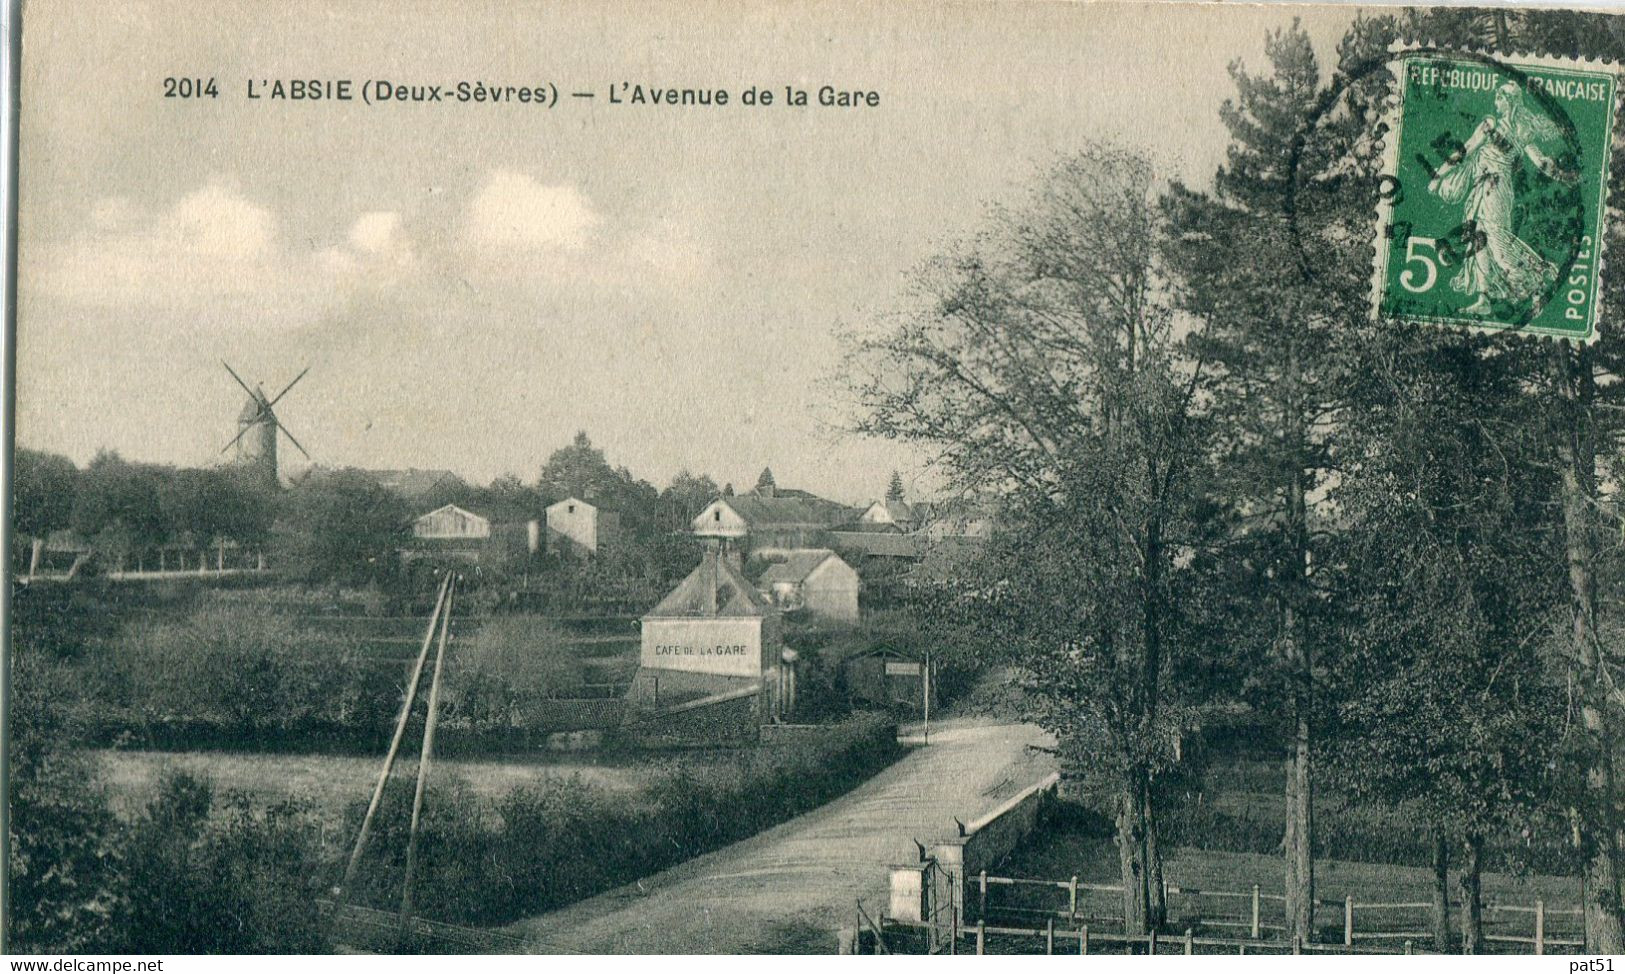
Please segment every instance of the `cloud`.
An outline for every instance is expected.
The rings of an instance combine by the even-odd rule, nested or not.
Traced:
[[[588,199],[571,185],[544,185],[528,175],[507,171],[495,171],[470,201],[464,233],[469,242],[484,248],[553,250],[578,251],[586,247],[594,230],[602,221]]]
[[[276,231],[276,220],[273,214],[217,184],[212,184],[183,198],[160,223],[154,243],[167,251],[193,257],[212,258],[228,261],[263,257],[271,250]]]
[[[402,228],[402,216],[394,211],[370,211],[362,214],[352,223],[344,242],[323,250],[316,255],[316,262],[320,268],[334,275],[336,284],[366,288],[388,287],[400,284],[404,274],[417,274],[421,264],[412,242]]]
[[[212,182],[184,196],[164,211],[143,208],[120,196],[101,199],[92,206],[86,226],[59,243],[38,248],[28,262],[46,293],[71,303],[107,306],[152,305],[247,295],[262,291],[277,274],[278,226],[276,215],[224,184]]]
[[[351,227],[348,237],[350,244],[357,249],[366,253],[378,253],[389,249],[397,242],[401,220],[399,213],[376,211],[362,214]]]

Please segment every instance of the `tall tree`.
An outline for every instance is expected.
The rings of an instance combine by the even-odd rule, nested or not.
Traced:
[[[1182,357],[1169,312],[1154,301],[1156,218],[1151,169],[1143,157],[1092,145],[1057,163],[1022,204],[996,211],[991,229],[961,251],[930,263],[918,276],[919,302],[879,335],[859,342],[852,359],[863,433],[931,445],[952,485],[999,491],[1013,529],[989,553],[957,602],[1023,672],[1029,716],[1056,735],[1065,765],[1109,784],[1113,800],[1128,929],[1145,931],[1163,912],[1153,779],[1172,759],[1186,714],[1171,676],[1184,653],[1176,596],[1189,543],[1190,486],[1200,441],[1191,414],[1196,366]]]
[[[776,487],[776,483],[770,467],[764,467],[756,483],[755,488],[757,491],[770,490]]]
[[[660,495],[662,529],[669,531],[687,531],[692,520],[708,504],[720,496],[721,490],[709,476],[694,474],[683,468]]]
[[[14,454],[12,489],[12,523],[15,531],[30,542],[28,573],[30,577],[36,572],[45,540],[52,532],[68,527],[73,504],[78,471],[67,457],[19,447]]]
[[[1333,208],[1320,200],[1331,188],[1315,178],[1327,172],[1330,153],[1317,141],[1306,148],[1302,133],[1320,98],[1320,71],[1308,37],[1297,25],[1268,35],[1265,49],[1273,70],[1266,76],[1251,75],[1237,62],[1231,70],[1238,94],[1220,109],[1232,141],[1210,197],[1176,186],[1167,198],[1173,228],[1169,264],[1177,270],[1184,307],[1209,323],[1200,344],[1213,365],[1208,390],[1217,412],[1216,445],[1227,473],[1226,493],[1246,525],[1236,547],[1258,565],[1256,596],[1274,617],[1264,627],[1272,636],[1285,720],[1286,884],[1288,936],[1309,940],[1314,932],[1313,815],[1316,645],[1324,600],[1313,576],[1313,547],[1322,530],[1314,503],[1332,466],[1328,435],[1341,395],[1339,352],[1352,320],[1342,296],[1303,280],[1294,241],[1317,235],[1314,224],[1330,219]]]
[[[559,498],[574,496],[598,502],[613,494],[617,486],[615,472],[605,458],[603,450],[594,446],[585,431],[579,431],[569,446],[560,448],[551,454],[540,472],[538,487],[545,494]]]
[[[393,577],[399,564],[399,552],[409,535],[410,512],[401,496],[379,485],[374,478],[358,471],[343,470],[296,488],[285,495],[277,528],[278,566],[306,581],[357,584],[383,581]]]
[[[1461,946],[1469,954],[1483,949],[1481,874],[1488,840],[1542,822],[1551,825],[1561,752],[1564,694],[1551,677],[1543,646],[1561,596],[1559,516],[1548,501],[1556,489],[1544,439],[1525,419],[1531,407],[1526,392],[1545,351],[1488,337],[1398,327],[1375,336],[1365,373],[1354,381],[1342,445],[1344,466],[1352,471],[1330,493],[1347,523],[1335,556],[1339,598],[1351,620],[1346,643],[1329,663],[1328,696],[1336,703],[1336,743],[1325,750],[1338,780],[1350,798],[1410,809],[1436,833],[1435,939],[1438,949],[1448,948],[1448,849],[1461,850]]]
[[[892,473],[885,496],[885,500],[893,502],[901,502],[904,498],[904,484],[899,472],[894,470]]]
[[[1625,336],[1605,324],[1595,345],[1576,347],[1556,342],[1546,349],[1545,429],[1553,448],[1562,521],[1563,558],[1568,580],[1569,623],[1566,644],[1567,669],[1575,689],[1577,748],[1585,788],[1573,811],[1583,867],[1587,949],[1601,954],[1625,951],[1625,910],[1622,906],[1620,828],[1614,751],[1618,715],[1609,715],[1609,698],[1618,699],[1608,653],[1601,639],[1605,601],[1598,596],[1598,572],[1605,558],[1598,513],[1608,505],[1601,473],[1625,442]],[[1410,16],[1411,33],[1422,41],[1445,47],[1492,47],[1497,50],[1618,60],[1625,54],[1616,16],[1564,11],[1467,9],[1413,12]],[[1616,140],[1610,165],[1612,206],[1605,222],[1606,248],[1625,246],[1618,204],[1625,156]],[[1625,299],[1625,278],[1617,264],[1604,268],[1602,306],[1617,309]]]
[[[102,452],[95,457],[82,474],[70,517],[71,528],[89,541],[98,553],[122,570],[132,555],[140,559],[143,552],[168,540],[171,522],[165,517],[162,496],[171,471],[156,467],[126,462],[115,453]]]

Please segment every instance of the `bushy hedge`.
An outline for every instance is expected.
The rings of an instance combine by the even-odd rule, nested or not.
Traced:
[[[580,900],[763,830],[840,795],[896,759],[894,725],[879,715],[863,714],[794,743],[739,752],[739,760],[699,771],[673,767],[637,800],[613,795],[578,779],[559,780],[515,790],[499,798],[480,798],[459,787],[429,789],[418,850],[418,888],[435,892],[417,897],[420,913],[435,919],[468,924],[506,923]],[[403,878],[411,793],[411,779],[394,780],[378,816],[375,836],[354,899],[385,909],[397,906]],[[350,829],[357,827],[366,806],[359,802],[346,812]]]
[[[95,648],[87,661],[87,698],[92,726],[159,743],[231,744],[276,749],[316,737],[357,731],[370,733],[388,725],[400,703],[401,669],[370,660],[359,641],[344,639],[314,641],[286,615],[260,604],[208,599],[183,618],[141,618]]]
[[[110,808],[97,763],[82,753],[80,728],[67,719],[77,687],[70,672],[24,638],[14,646],[13,673],[18,679],[9,716],[8,944],[18,953],[109,953],[320,952],[331,948],[327,927],[314,901],[323,870],[317,820],[307,807],[289,801],[262,807],[239,795],[218,800],[208,781],[184,774],[167,774],[155,795],[131,821],[121,820]]]
[[[206,779],[177,771],[164,777],[157,794],[130,828],[123,844],[119,952],[200,954],[205,953],[316,953],[332,950],[331,930],[318,905],[322,862],[312,813],[295,800],[260,807],[243,795],[216,797],[212,784]]]
[[[544,618],[529,616],[500,616],[486,621],[471,639],[462,642],[446,673],[447,724],[479,731],[519,728],[533,725],[533,713],[547,701],[579,696],[586,679],[586,666],[564,632]]]
[[[323,625],[317,632],[303,626],[279,598],[203,597],[189,611],[141,614],[118,630],[99,635],[72,662],[81,676],[83,693],[75,705],[98,740],[168,748],[353,751],[374,749],[396,719],[411,666],[398,654],[382,655],[363,630]],[[549,622],[528,615],[496,617],[453,645],[446,664],[441,725],[449,747],[462,751],[501,746],[593,722],[606,710],[599,700],[575,713],[569,706],[587,678],[579,647]]]

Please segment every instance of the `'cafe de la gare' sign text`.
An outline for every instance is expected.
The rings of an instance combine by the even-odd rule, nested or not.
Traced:
[[[643,625],[640,664],[647,668],[717,674],[736,677],[759,677],[776,657],[776,649],[771,656],[764,654],[760,619],[646,619]]]
[[[724,657],[733,656],[744,657],[749,651],[749,647],[743,644],[725,645],[707,645],[699,646],[680,644],[656,644],[655,649],[655,657],[673,657],[677,656],[690,657]]]

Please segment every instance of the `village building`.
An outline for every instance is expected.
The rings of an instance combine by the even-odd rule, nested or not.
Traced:
[[[772,563],[758,576],[758,589],[782,611],[804,611],[811,617],[830,621],[855,622],[859,617],[859,593],[861,584],[858,572],[830,548],[791,551],[783,560]]]
[[[903,533],[913,531],[916,526],[915,513],[911,505],[899,499],[887,499],[873,502],[859,517],[856,524],[851,527],[856,530],[870,530],[893,531]]]
[[[695,700],[737,694],[762,693],[763,701],[758,712],[763,721],[779,717],[787,695],[784,668],[788,666],[780,612],[723,553],[719,544],[708,546],[700,564],[641,619],[640,665],[627,696],[630,703],[641,708],[671,707]]]
[[[701,538],[716,539],[742,555],[773,556],[796,550],[828,546],[828,533],[837,526],[854,518],[856,512],[850,507],[798,490],[777,488],[768,485],[744,494],[716,499],[692,520],[692,533]]]
[[[617,514],[573,495],[549,506],[545,512],[549,550],[597,555],[603,547],[612,542],[619,530],[619,519]]]
[[[436,561],[452,560],[490,567],[512,566],[538,553],[540,546],[540,519],[512,515],[488,517],[450,503],[415,518],[412,527],[412,542],[402,553],[406,561],[429,559]]]

